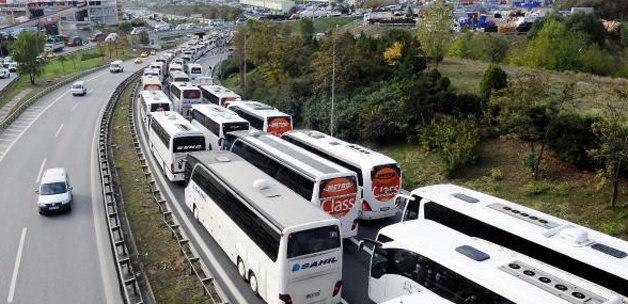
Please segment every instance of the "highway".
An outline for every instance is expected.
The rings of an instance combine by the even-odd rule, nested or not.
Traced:
[[[216,278],[223,291],[227,294],[228,299],[233,303],[265,303],[260,299],[251,292],[247,283],[238,275],[236,267],[230,260],[205,229],[195,221],[191,213],[185,205],[184,188],[181,184],[169,182],[161,173],[148,148],[145,132],[139,132],[142,145],[150,165],[153,176],[166,199],[170,204],[171,210],[195,248],[199,251],[201,258]],[[369,256],[366,252],[358,252],[357,241],[362,238],[374,238],[378,230],[385,226],[399,221],[399,216],[394,218],[371,221],[361,221],[358,236],[352,240],[345,240],[343,244],[344,248],[343,263],[343,284],[342,297],[344,303],[373,303],[368,299],[367,288],[367,283]],[[226,54],[213,55],[209,54],[196,61],[205,67],[216,65],[221,58],[225,58]],[[143,127],[139,117],[136,117],[136,126]],[[139,111],[136,104],[136,114]]]
[[[0,135],[0,192],[3,196],[0,200],[0,237],[3,241],[0,251],[0,297],[8,303],[122,303],[118,279],[114,265],[102,200],[98,170],[96,146],[99,117],[111,94],[120,83],[141,66],[128,62],[122,74],[110,74],[107,69],[84,76],[89,91],[86,96],[72,96],[69,91],[70,84],[66,85],[37,101]],[[44,169],[59,166],[67,168],[73,190],[73,209],[70,213],[46,216],[40,215],[36,206],[38,181]]]

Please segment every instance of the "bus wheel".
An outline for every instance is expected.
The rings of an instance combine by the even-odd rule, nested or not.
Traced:
[[[239,257],[238,259],[237,266],[239,275],[245,280],[246,280],[246,270],[245,266],[243,262]]]
[[[252,272],[251,271],[249,278],[249,284],[251,289],[255,295],[258,295],[258,283],[255,274]]]
[[[195,205],[193,205],[193,215],[196,221],[199,222],[199,218],[198,211]]]
[[[166,167],[165,161],[162,165],[162,170],[163,176],[167,178]]]

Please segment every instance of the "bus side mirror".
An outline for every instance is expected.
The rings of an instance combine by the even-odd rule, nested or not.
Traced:
[[[405,205],[407,201],[410,201],[414,199],[411,195],[401,194],[397,194],[395,197],[395,206],[400,209]]]
[[[358,251],[365,251],[365,249],[364,248],[367,243],[374,245],[372,246],[381,247],[382,245],[382,243],[378,241],[370,239],[363,239],[359,241],[358,246]]]

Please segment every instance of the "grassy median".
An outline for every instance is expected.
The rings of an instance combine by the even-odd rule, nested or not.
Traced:
[[[128,110],[131,105],[130,95],[135,85],[130,85],[124,92],[115,110],[112,128],[113,137],[112,141],[115,166],[119,176],[121,189],[127,215],[136,244],[142,266],[141,270],[148,279],[152,287],[157,303],[208,303],[209,299],[203,293],[201,284],[195,276],[190,274],[190,268],[184,257],[180,254],[178,243],[173,238],[169,229],[163,221],[162,215],[149,190],[149,181],[144,175],[133,144],[128,121]]]

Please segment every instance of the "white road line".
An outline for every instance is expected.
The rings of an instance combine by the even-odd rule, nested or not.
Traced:
[[[12,303],[15,291],[15,287],[21,260],[24,243],[27,230],[26,226],[22,230],[20,241],[18,249],[12,277],[7,300],[8,303]]]
[[[60,133],[64,125],[63,123],[62,123],[55,134],[55,138],[58,137],[58,136]]]
[[[356,239],[352,237],[348,239],[350,241],[355,244],[355,245],[359,247],[359,241]],[[363,250],[366,252],[370,255],[372,255],[372,253],[373,253],[371,249],[367,247],[363,247]]]
[[[349,304],[347,301],[341,298],[341,303],[344,304]]]
[[[45,166],[47,160],[48,159],[44,158],[41,164],[38,174],[37,173],[36,183],[38,183],[42,174],[43,170],[43,169]]]
[[[0,141],[11,142],[14,140],[12,139],[0,138]]]
[[[72,112],[78,107],[79,103],[76,103],[72,109],[71,108],[71,112]]]

